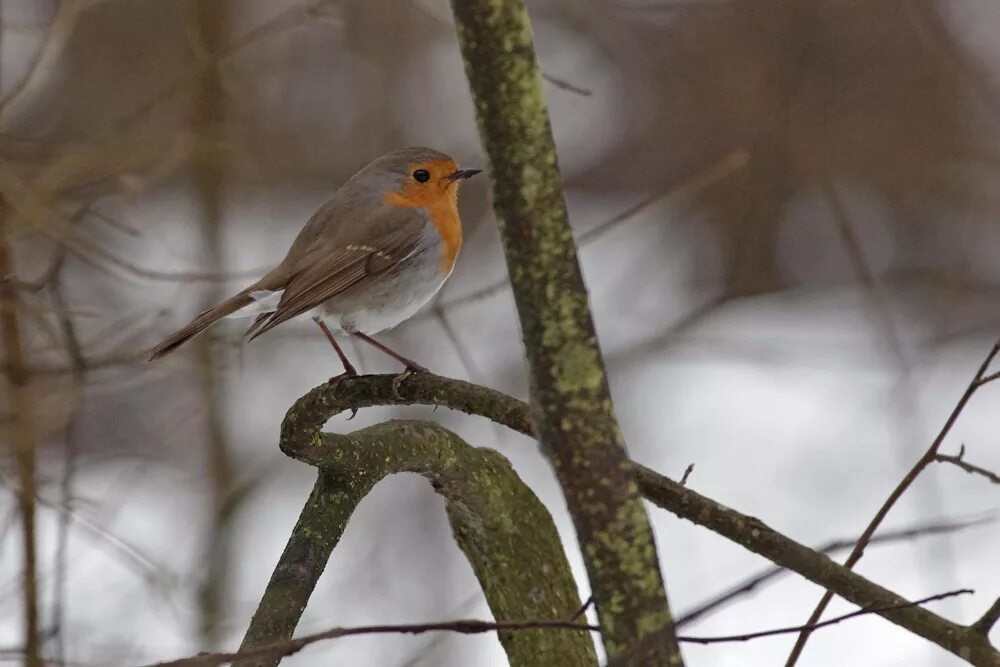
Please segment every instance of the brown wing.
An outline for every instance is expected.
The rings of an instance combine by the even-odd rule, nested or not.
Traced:
[[[291,277],[274,312],[258,318],[247,333],[251,340],[280,324],[312,309],[364,280],[373,278],[392,269],[416,250],[423,234],[424,220],[415,210],[393,208],[383,210],[354,234],[340,234],[329,240],[318,239],[292,269]]]

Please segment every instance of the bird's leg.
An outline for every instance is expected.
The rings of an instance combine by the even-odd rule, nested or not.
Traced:
[[[393,380],[393,390],[398,396],[398,389],[403,380],[415,373],[429,373],[428,369],[417,363],[397,353],[383,344],[363,333],[354,331],[352,335],[357,337],[395,359],[405,366],[404,372],[396,376]]]
[[[328,383],[331,388],[335,390],[343,380],[359,375],[354,367],[350,362],[325,323],[319,317],[312,318],[321,329],[335,350],[340,359],[345,370],[342,374],[329,378]],[[352,413],[348,420],[354,419],[359,409],[355,408],[351,408]]]

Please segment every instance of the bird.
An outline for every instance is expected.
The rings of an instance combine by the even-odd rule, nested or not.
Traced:
[[[249,341],[294,318],[311,317],[335,349],[344,370],[330,382],[359,375],[338,342],[336,336],[352,336],[371,345],[400,362],[405,369],[398,379],[427,369],[372,338],[408,319],[433,298],[453,271],[462,243],[462,226],[457,207],[459,183],[482,172],[478,169],[461,169],[450,155],[428,147],[408,147],[385,153],[356,172],[312,215],[294,240],[283,260],[263,277],[221,303],[200,313],[188,324],[165,338],[148,352],[150,362],[163,357],[226,317],[255,317],[246,334]]]

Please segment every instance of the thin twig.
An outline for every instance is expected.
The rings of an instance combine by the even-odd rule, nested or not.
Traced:
[[[64,620],[66,616],[67,597],[65,593],[69,569],[69,549],[70,527],[72,519],[70,508],[73,496],[73,478],[76,471],[77,447],[75,428],[80,408],[79,397],[66,421],[65,434],[65,459],[59,486],[61,503],[65,511],[61,513],[57,529],[55,553],[52,620],[52,631],[55,642],[55,661],[62,662],[65,656],[65,643]],[[60,263],[50,283],[49,291],[63,336],[66,349],[71,365],[78,395],[82,394],[82,387],[87,369],[87,363],[63,290],[63,273],[64,263]]]
[[[737,598],[753,592],[763,585],[792,571],[784,567],[773,566],[747,579],[677,617],[675,623],[678,628],[689,624],[720,609]],[[989,516],[975,520],[959,522],[941,522],[922,525],[882,533],[873,537],[870,543],[883,545],[907,541],[923,537],[953,533],[968,528],[994,522],[996,517]],[[831,554],[854,546],[857,538],[842,538],[832,540],[815,548],[818,553]]]
[[[810,632],[860,616],[883,613],[920,606],[927,603],[960,595],[973,593],[972,589],[961,589],[932,596],[911,602],[907,602],[889,606],[864,608],[823,621],[806,625],[793,626],[736,635],[697,637],[677,635],[678,642],[705,645],[711,644],[744,642],[762,638],[806,631]],[[648,663],[642,658],[646,645],[656,640],[657,632],[646,637],[628,653],[608,663],[608,667],[644,667]]]
[[[591,90],[577,86],[543,71],[542,74],[543,79],[558,88],[581,96],[592,96],[592,91]]]
[[[590,624],[559,620],[539,620],[516,622],[496,622],[471,619],[436,623],[380,625],[349,627],[337,627],[291,640],[258,647],[249,651],[234,653],[208,653],[166,662],[156,663],[146,667],[210,667],[234,662],[238,660],[284,657],[292,655],[317,642],[349,636],[377,634],[421,634],[429,632],[453,632],[461,634],[480,634],[490,632],[505,632],[529,630],[565,630],[597,632],[600,627]],[[973,593],[972,589],[960,589],[897,605],[862,609],[807,626],[786,627],[736,635],[704,637],[692,636],[678,637],[678,641],[703,645],[721,643],[746,642],[754,639],[798,632],[804,629],[814,630],[833,625],[856,617],[913,607],[956,596]],[[614,664],[628,664],[627,656]]]
[[[994,484],[1000,484],[1000,475],[982,467],[971,464],[964,460],[965,446],[961,445],[958,455],[952,455],[936,454],[934,460],[938,462],[949,463],[958,467],[968,473],[982,476]]]
[[[960,589],[920,599],[909,603],[882,607],[864,608],[809,625],[793,626],[737,635],[706,637],[695,637],[679,636],[678,640],[683,642],[703,644],[742,642],[760,638],[806,631],[811,632],[815,630],[833,625],[860,616],[909,608],[961,595],[974,594],[973,589]]]
[[[7,399],[14,424],[10,447],[17,474],[17,502],[22,534],[23,567],[21,579],[25,660],[26,667],[38,667],[42,666],[39,619],[38,572],[36,525],[37,460],[37,436],[32,408],[32,400],[29,392],[30,376],[25,369],[25,355],[23,335],[19,318],[19,295],[14,289],[3,289],[0,293],[0,331],[6,356],[6,363],[3,368]],[[0,198],[0,276],[15,273],[12,238],[6,218],[8,212],[6,202]]]
[[[591,594],[580,608],[570,619],[572,621],[577,621],[586,614],[587,610],[594,604],[594,598]]]
[[[693,472],[694,468],[694,463],[690,463],[686,468],[679,482],[680,486],[685,486],[690,476]]]
[[[658,191],[607,220],[600,223],[579,235],[578,246],[583,247],[594,242],[616,226],[632,218],[653,204],[664,199],[682,199],[689,198],[714,185],[749,164],[749,154],[743,150],[736,150],[680,184],[673,185],[668,189]],[[505,277],[486,286],[442,304],[443,309],[485,299],[509,288],[509,280]]]
[[[435,623],[430,623],[337,627],[295,639],[262,646],[244,652],[232,653],[207,653],[177,660],[152,664],[145,667],[210,667],[234,662],[238,660],[287,657],[312,644],[329,639],[351,636],[374,634],[419,634],[442,631],[463,634],[479,634],[491,632],[505,632],[542,629],[584,631],[591,632],[599,630],[598,626],[561,620],[538,620],[518,622],[494,622],[472,619]]]
[[[977,386],[980,387],[987,384],[1000,379],[1000,372],[997,372],[984,377],[978,381]]]
[[[875,532],[893,507],[921,473],[935,460],[941,445],[969,401],[979,387],[993,360],[1000,351],[1000,341],[996,341],[992,347],[938,434],[927,450],[893,490],[863,532],[845,563],[845,568],[852,568],[862,557]],[[810,616],[786,662],[786,667],[792,667],[797,661],[811,632],[808,628],[817,622],[835,594],[828,590]]]
[[[462,341],[457,331],[448,318],[447,313],[443,305],[438,302],[433,306],[432,311],[458,355],[460,361],[465,368],[465,370],[471,380],[478,383],[482,381],[483,375],[480,370],[467,346]]]
[[[700,193],[746,167],[749,163],[749,154],[743,148],[732,152],[679,184],[673,184],[666,189],[657,191],[651,195],[606,221],[595,226],[580,235],[578,243],[582,246],[593,241],[602,236],[620,223],[632,218],[650,206],[664,199],[681,200],[689,198]]]
[[[29,64],[22,74],[0,101],[0,118],[10,110],[37,79],[38,74],[44,70],[41,63],[50,63],[56,60],[71,37],[81,12],[80,5],[72,0],[61,0],[58,4],[54,16],[48,25],[47,32]]]

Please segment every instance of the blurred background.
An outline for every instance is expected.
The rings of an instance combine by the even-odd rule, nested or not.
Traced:
[[[298,396],[340,371],[336,356],[311,322],[291,323],[244,347],[244,321],[226,321],[161,363],[146,365],[143,351],[204,307],[244,286],[279,260],[306,218],[354,171],[385,150],[416,143],[448,151],[467,167],[484,166],[448,3],[443,0],[294,1],[288,0],[2,0],[0,11],[0,272],[3,281],[0,518],[0,659],[21,662],[24,566],[35,559],[40,637],[47,657],[80,665],[130,665],[237,645],[314,479],[313,470],[282,456],[276,446],[281,417]],[[888,493],[927,447],[1000,332],[1000,39],[1000,6],[989,0],[618,0],[531,2],[538,47],[572,218],[619,415],[632,457],[676,479],[693,462],[689,485],[809,545],[857,536]],[[303,634],[331,626],[490,617],[471,570],[450,538],[441,499],[416,475],[383,481],[358,509],[298,628]],[[930,467],[888,517],[887,530],[944,524],[957,530],[872,546],[857,569],[882,584],[914,599],[966,586],[977,594],[936,604],[932,609],[964,624],[976,619],[999,593],[998,488],[951,465]],[[484,178],[462,188],[466,241],[455,273],[433,306],[383,339],[434,371],[527,397],[522,346]],[[768,566],[767,562],[707,531],[650,508],[674,610],[682,614]],[[478,666],[506,664],[495,636],[354,637],[324,643],[287,660],[288,665]],[[350,425],[337,417],[327,427],[344,432],[397,415],[430,418],[506,455],[555,516],[586,598],[586,582],[560,491],[533,443],[476,418],[415,408],[363,410]],[[956,658],[878,618],[867,617],[816,632],[799,665],[955,665]],[[728,634],[803,623],[823,591],[794,575],[788,575],[684,626],[683,634]],[[996,385],[977,393],[942,449],[1000,470]],[[782,665],[794,635],[745,643],[686,648],[689,665]],[[396,370],[388,358],[349,343],[347,351],[364,372]],[[38,552],[27,558],[22,517],[32,513]],[[27,479],[36,502],[18,507],[16,491]],[[853,609],[837,599],[830,614]]]

